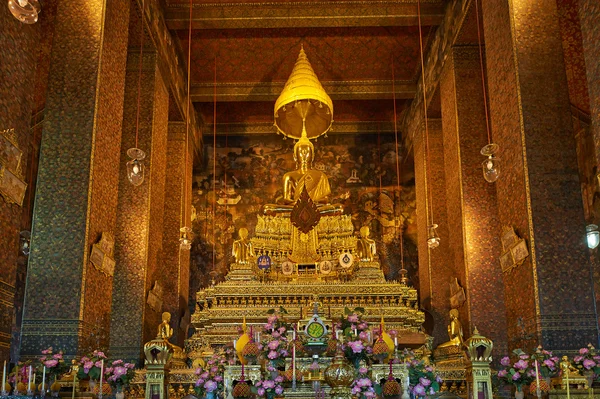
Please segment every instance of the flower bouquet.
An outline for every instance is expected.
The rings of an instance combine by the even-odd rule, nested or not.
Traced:
[[[358,374],[352,383],[351,390],[353,397],[360,399],[369,399],[376,398],[377,395],[375,389],[375,385],[368,375],[368,369],[365,367],[360,367],[358,370]]]
[[[225,368],[224,366],[226,362],[224,358],[218,355],[214,355],[207,363],[205,368],[198,368],[195,373],[198,377],[194,389],[198,397],[203,398],[215,398],[219,393],[223,391],[224,373]]]
[[[358,307],[352,310],[345,308],[345,317],[342,317],[339,325],[346,341],[343,345],[344,354],[347,359],[354,364],[355,368],[358,369],[361,361],[368,362],[368,356],[372,349],[370,345],[370,333],[368,323],[362,320],[362,314],[364,314],[364,308]]]
[[[279,375],[272,379],[268,378],[262,380],[258,380],[252,388],[252,392],[261,397],[272,399],[283,394],[284,390],[282,383],[283,383],[283,377]]]
[[[121,392],[123,387],[128,385],[131,380],[135,375],[135,365],[132,363],[126,363],[122,360],[119,359],[112,362],[109,366],[105,368],[104,372],[104,376],[112,388],[116,389],[117,392]]]
[[[532,367],[530,361],[530,356],[519,349],[515,349],[513,353],[519,359],[513,364],[508,356],[503,357],[500,361],[502,367],[498,372],[497,377],[500,382],[506,385],[513,385],[517,392],[523,392],[523,387],[529,385],[535,378],[535,371]]]
[[[534,354],[531,355],[531,360],[538,363],[538,370],[540,375],[545,379],[553,377],[557,375],[560,370],[560,360],[557,356],[553,356],[552,352],[545,350],[539,345]]]
[[[102,361],[107,361],[107,357],[105,355],[102,351],[95,350],[93,353],[88,355],[81,358],[77,375],[77,379],[84,380],[88,379],[91,381],[98,381],[101,375]]]
[[[63,355],[62,351],[54,352],[52,346],[42,351],[42,355],[39,359],[43,373],[43,367],[47,368],[46,369],[46,374],[50,381],[56,380],[58,378],[68,371],[68,365],[64,362]]]
[[[289,343],[286,333],[290,330],[288,324],[284,322],[278,314],[274,310],[270,310],[267,322],[264,326],[263,331],[265,339],[261,343],[262,355],[270,362],[267,366],[267,371],[276,371],[281,368],[285,367],[285,359],[290,353],[288,349]],[[286,312],[285,309],[281,308],[280,312]]]
[[[424,397],[428,395],[432,395],[439,391],[440,389],[441,378],[436,374],[434,368],[430,365],[426,364],[423,360],[415,358],[412,354],[409,353],[406,364],[409,372],[409,389],[415,398]]]
[[[589,375],[593,373],[595,377],[600,374],[600,355],[598,355],[594,346],[588,343],[588,346],[584,348],[579,349],[579,354],[573,358],[573,366],[577,368],[583,375]]]

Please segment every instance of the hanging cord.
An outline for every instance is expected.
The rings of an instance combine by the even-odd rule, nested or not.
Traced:
[[[426,160],[425,164],[426,170],[426,175],[429,171],[430,159],[430,150],[428,128],[427,105],[426,83],[425,78],[424,57],[424,53],[422,35],[421,10],[420,9],[420,0],[417,0],[418,23],[419,33],[420,54],[421,68],[422,82],[423,100],[424,114],[425,134],[426,156]],[[426,177],[426,185],[425,183],[426,196],[429,200],[428,225],[433,224],[434,216],[433,217],[432,194],[428,186],[430,180]]]
[[[141,90],[142,72],[143,58],[144,38],[145,34],[144,23],[144,0],[142,0],[141,6],[140,27],[140,32],[141,36],[140,41],[139,66],[138,86],[137,101],[136,121],[135,142],[135,148],[138,148],[139,124],[140,117],[141,97]]]
[[[184,153],[184,166],[183,179],[184,179],[182,187],[184,191],[183,198],[182,227],[187,227],[187,204],[188,186],[187,177],[188,159],[190,127],[191,95],[190,91],[191,83],[191,52],[192,30],[192,20],[193,0],[190,0],[189,11],[189,15],[188,48],[187,82],[187,90],[186,129]]]
[[[484,108],[486,120],[486,125],[488,144],[491,144],[491,134],[489,118],[489,113],[488,109],[486,88],[484,66],[483,57],[483,53],[481,35],[481,29],[480,24],[478,0],[475,0],[475,7],[477,27],[478,41],[480,64],[481,71],[482,87]]]
[[[397,108],[396,104],[395,83],[395,68],[394,59],[392,55],[392,78],[393,100],[394,122],[395,141],[396,159],[397,188],[398,196],[398,207],[400,207],[401,191],[400,166],[400,153],[398,137],[397,120]],[[398,224],[394,219],[394,224],[397,235],[399,239],[400,245],[400,257],[401,269],[404,269],[403,237],[403,230],[401,225],[400,228],[400,234],[398,235]],[[402,217],[401,211],[399,217],[401,223]],[[396,201],[393,202],[396,204]]]
[[[215,55],[214,66],[214,91],[213,95],[214,99],[213,122],[213,196],[213,206],[212,237],[213,242],[212,261],[212,271],[215,272],[215,263],[216,237],[215,227],[216,219],[216,203],[217,199],[216,186],[216,158],[217,154],[216,147],[216,134],[217,104],[217,59]]]

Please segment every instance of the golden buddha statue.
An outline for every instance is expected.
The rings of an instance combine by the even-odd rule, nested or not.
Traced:
[[[171,314],[168,312],[162,312],[162,321],[157,330],[157,340],[163,340],[167,345],[173,352],[174,359],[185,359],[185,354],[182,348],[168,341],[173,336],[173,330],[170,324],[171,318]]]
[[[562,375],[564,379],[567,374],[569,378],[570,380],[574,377],[581,377],[581,375],[578,369],[572,365],[568,359],[568,356],[562,356],[560,364],[560,368],[561,368],[563,374]]]
[[[232,255],[234,256],[236,263],[241,264],[248,264],[255,256],[252,244],[250,240],[248,240],[248,230],[245,228],[240,228],[238,233],[239,235],[239,240],[234,241],[232,249]]]
[[[312,201],[317,205],[319,212],[323,215],[339,215],[344,211],[341,205],[327,203],[331,192],[329,181],[325,173],[318,170],[312,169],[312,165],[314,157],[314,146],[308,138],[305,127],[303,127],[302,135],[294,147],[294,159],[298,169],[287,173],[283,176],[283,196],[278,198],[277,204],[267,204],[264,208],[264,213],[268,215],[289,214],[298,200],[304,188],[306,189]]]
[[[376,244],[374,240],[369,238],[370,231],[368,226],[363,226],[360,230],[361,239],[357,241],[357,253],[360,261],[367,262],[373,262],[375,258],[376,252]]]
[[[455,346],[461,347],[463,343],[463,333],[462,326],[458,318],[459,313],[457,309],[451,309],[449,313],[451,321],[448,327],[448,332],[450,340],[444,343],[440,344],[437,348],[445,348]]]

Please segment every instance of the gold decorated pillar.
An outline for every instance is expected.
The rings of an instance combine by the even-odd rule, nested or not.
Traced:
[[[116,265],[112,301],[110,348],[112,357],[139,361],[144,342],[154,337],[154,326],[159,324],[165,296],[166,279],[171,279],[164,261],[163,231],[169,95],[158,68],[157,55],[147,40],[142,57],[141,80],[139,73],[140,59],[139,34],[132,29],[127,62],[123,133],[120,160],[118,211],[115,254]],[[129,160],[127,149],[137,147],[145,152],[145,179],[139,186],[132,185],[128,179],[126,165]],[[138,142],[136,147],[136,132],[138,100],[138,83],[140,88]],[[132,9],[131,19],[138,22],[132,26],[139,27],[139,9]]]
[[[505,294],[509,347],[527,350],[540,344],[551,350],[573,350],[588,342],[598,342],[598,327],[588,251],[585,240],[586,232],[567,84],[556,2],[539,0],[517,1],[487,0],[482,2],[491,119],[494,141],[499,145],[502,173],[496,184],[499,225],[514,227],[518,235],[526,241],[529,253],[523,264],[506,273]]]
[[[164,262],[170,278],[165,280],[164,301],[164,310],[171,313],[174,321],[174,343],[183,346],[183,340],[187,338],[185,328],[189,323],[188,301],[189,293],[189,282],[190,250],[180,249],[180,228],[185,225],[191,228],[191,198],[192,156],[189,146],[186,166],[186,122],[169,122],[168,129],[167,154],[167,169],[164,206],[163,241]],[[190,126],[190,138],[193,137],[193,128]],[[187,196],[183,191],[187,189]]]
[[[51,346],[62,349],[69,356],[107,345],[112,287],[112,279],[101,261],[91,262],[92,245],[98,242],[103,233],[115,232],[124,84],[130,2],[114,0],[88,0],[81,2],[58,1],[55,17],[37,185],[23,318],[21,354],[25,356],[38,356],[41,350]]]
[[[450,309],[450,282],[452,278],[459,277],[453,265],[449,243],[449,228],[447,220],[446,203],[444,160],[441,119],[428,119],[429,143],[429,156],[430,162],[426,164],[427,154],[425,140],[424,124],[420,125],[420,130],[415,137],[414,154],[416,191],[419,267],[419,296],[422,307],[430,312],[434,319],[434,346],[449,339],[446,327],[449,322],[448,313]],[[434,222],[439,225],[437,232],[440,237],[440,244],[438,248],[429,249],[427,242],[428,234],[428,218],[430,201],[434,217]]]
[[[456,46],[451,52],[442,72],[439,88],[440,92],[446,177],[446,195],[448,223],[452,230],[449,243],[459,281],[466,291],[466,304],[458,308],[467,337],[474,325],[491,337],[500,353],[506,350],[506,323],[503,293],[503,279],[498,260],[501,253],[501,230],[498,222],[495,185],[486,181],[483,176],[481,165],[484,158],[479,152],[488,142],[478,46]]]

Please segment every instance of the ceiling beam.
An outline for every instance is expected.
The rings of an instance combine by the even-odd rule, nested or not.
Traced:
[[[333,100],[364,100],[387,99],[393,98],[393,86],[391,80],[367,80],[363,81],[325,81],[321,82],[325,90]],[[217,83],[217,101],[224,102],[251,101],[266,101],[273,102],[278,98],[284,87],[284,82],[238,82],[234,83]],[[194,83],[190,89],[192,102],[214,102],[214,83]],[[395,82],[396,99],[413,99],[416,92],[416,83],[409,81],[402,81],[399,80]]]
[[[307,2],[259,2],[237,3],[216,3],[194,4],[192,15],[192,29],[239,29],[262,28],[296,28],[341,27],[396,26],[417,26],[417,0],[331,1],[316,1]],[[165,17],[168,28],[174,30],[186,30],[189,26],[189,7],[185,4],[172,4],[165,9]],[[439,25],[444,15],[444,5],[442,0],[423,0],[421,6],[421,19],[424,26]]]
[[[348,135],[365,134],[375,134],[382,133],[386,134],[394,132],[394,123],[387,121],[376,122],[356,121],[334,121],[331,129],[328,134],[338,135],[350,134]],[[216,136],[261,135],[276,135],[277,131],[273,124],[274,123],[257,122],[253,123],[217,123],[216,132]],[[205,136],[212,136],[214,127],[212,124],[207,124],[205,131],[210,133]]]

